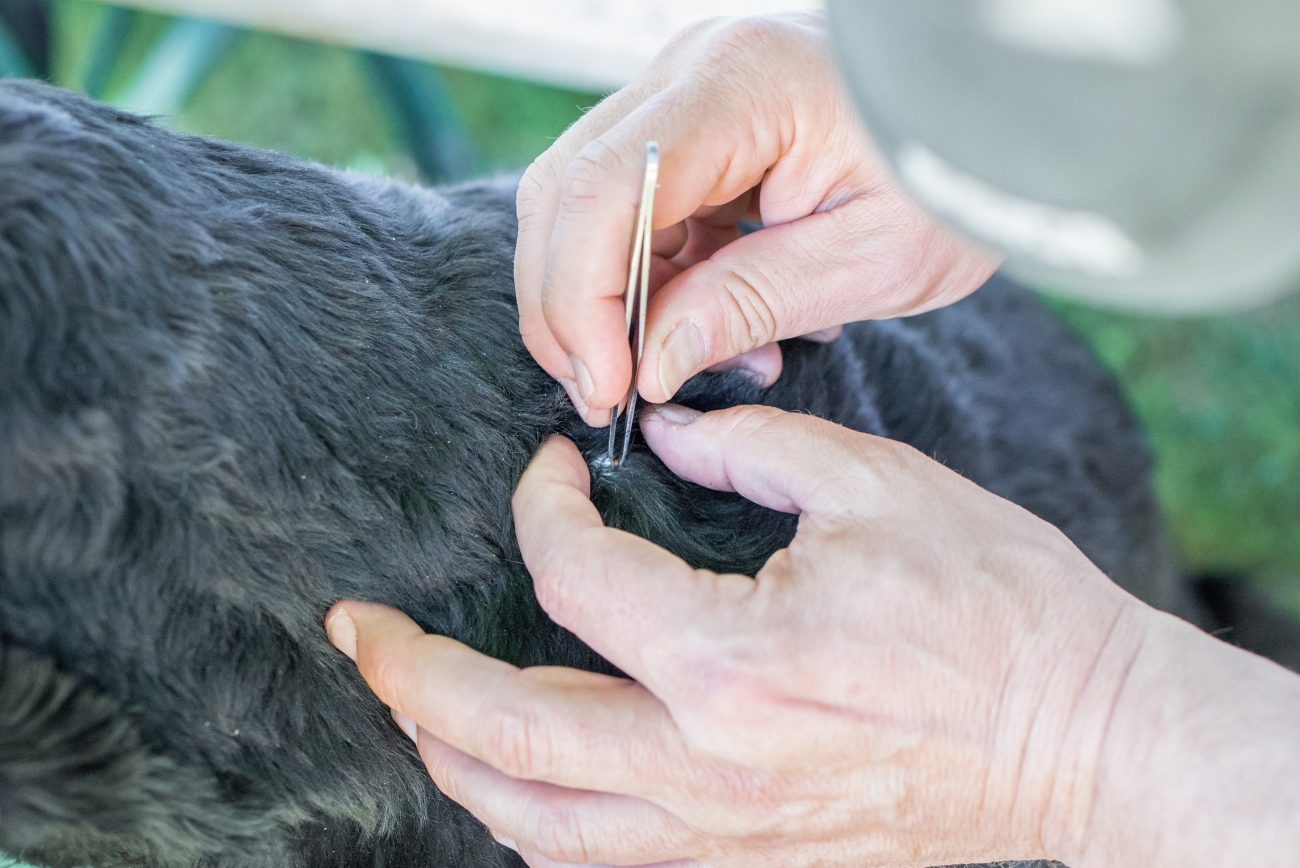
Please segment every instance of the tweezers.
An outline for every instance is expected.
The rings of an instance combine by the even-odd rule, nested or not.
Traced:
[[[625,295],[625,327],[632,352],[632,374],[630,387],[623,403],[623,430],[621,450],[616,461],[615,454],[618,439],[619,407],[615,407],[610,421],[607,458],[613,468],[619,467],[627,457],[636,420],[637,384],[641,359],[643,355],[649,284],[653,213],[659,168],[659,147],[657,142],[651,141],[646,144],[643,188],[632,245],[628,280]],[[633,330],[635,312],[635,333]]]

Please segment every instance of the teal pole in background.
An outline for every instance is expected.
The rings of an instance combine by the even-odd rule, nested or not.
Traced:
[[[152,115],[174,115],[228,45],[236,30],[230,26],[194,19],[176,19],[159,39],[125,91],[113,102],[122,108],[136,113]]]
[[[105,18],[97,34],[83,81],[83,88],[86,94],[97,99],[102,98],[110,76],[120,57],[137,15],[135,9],[119,6],[109,6],[105,13]]]
[[[36,77],[37,73],[15,36],[2,17],[0,20],[0,78],[27,78]]]
[[[373,52],[362,52],[376,87],[390,107],[399,132],[422,175],[429,183],[448,183],[465,180],[471,176],[476,164],[475,149],[437,69],[419,61]]]

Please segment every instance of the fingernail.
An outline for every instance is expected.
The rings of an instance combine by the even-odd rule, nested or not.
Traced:
[[[498,834],[489,830],[498,844],[518,853],[518,848],[515,842],[509,838]]]
[[[327,634],[332,644],[347,656],[355,663],[357,652],[357,634],[354,622],[345,611],[341,610],[331,617],[326,624]]]
[[[558,382],[562,385],[575,408],[581,416],[585,417],[589,409],[585,401],[580,394],[575,380],[564,378],[558,378]]]
[[[684,406],[675,404],[664,404],[653,407],[652,414],[669,423],[677,425],[689,425],[702,416],[702,413]]]
[[[697,325],[690,320],[678,325],[662,344],[659,365],[659,376],[661,387],[667,397],[671,397],[697,370],[704,360],[705,348],[702,335]]]
[[[414,743],[418,744],[417,731],[417,727],[415,721],[397,710],[392,710],[392,717],[394,721],[411,740]]]
[[[574,372],[578,391],[584,403],[588,405],[595,390],[594,383],[588,370],[584,363],[577,356],[569,356]]]
[[[608,426],[612,410],[607,409],[601,410],[594,410],[587,406],[579,393],[577,385],[574,380],[559,377],[558,382],[565,388],[566,392],[579,416],[590,426],[599,428]]]

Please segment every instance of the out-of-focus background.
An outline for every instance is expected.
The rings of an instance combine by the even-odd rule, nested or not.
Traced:
[[[726,0],[552,0],[540,5],[518,0],[366,0],[175,0],[175,7],[280,31],[272,32],[78,0],[0,0],[0,74],[34,74],[120,105],[162,114],[162,122],[177,129],[256,144],[331,165],[414,180],[439,181],[523,168],[585,110],[632,74],[677,26],[703,13],[747,5]],[[1300,302],[1300,295],[1264,310],[1240,315],[1178,320],[1150,319],[1052,302],[1117,372],[1148,430],[1156,458],[1158,488],[1189,570],[1244,575],[1277,604],[1300,616]],[[816,0],[750,1],[754,9],[814,4]],[[432,57],[442,65],[374,52],[374,48]],[[405,14],[420,26],[392,27]],[[313,41],[284,34],[310,34],[334,41]],[[503,23],[506,6],[523,11]],[[144,0],[148,5],[168,7],[171,0]]]

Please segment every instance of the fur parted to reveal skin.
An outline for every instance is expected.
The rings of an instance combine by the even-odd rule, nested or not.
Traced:
[[[608,665],[540,612],[513,538],[509,495],[531,455],[550,433],[567,432],[593,461],[604,452],[605,432],[581,426],[558,387],[532,361],[519,340],[511,274],[515,231],[513,182],[492,182],[439,191],[347,175],[262,150],[173,133],[44,84],[1,82],[0,87],[0,847],[40,865],[289,868],[518,865],[518,858],[434,788],[407,740],[322,630],[323,613],[340,597],[380,601],[406,611],[424,626],[518,665],[555,664],[609,671]],[[784,376],[765,392],[739,373],[697,377],[681,398],[701,410],[754,401],[821,415],[858,429],[904,440],[1061,527],[1104,571],[1151,603],[1176,607],[1180,586],[1152,494],[1145,444],[1113,381],[1081,343],[1026,291],[998,277],[967,302],[913,319],[856,324],[833,344],[786,343]],[[621,471],[595,470],[593,497],[608,522],[650,538],[702,568],[751,573],[792,537],[796,519],[677,480],[639,443]]]

